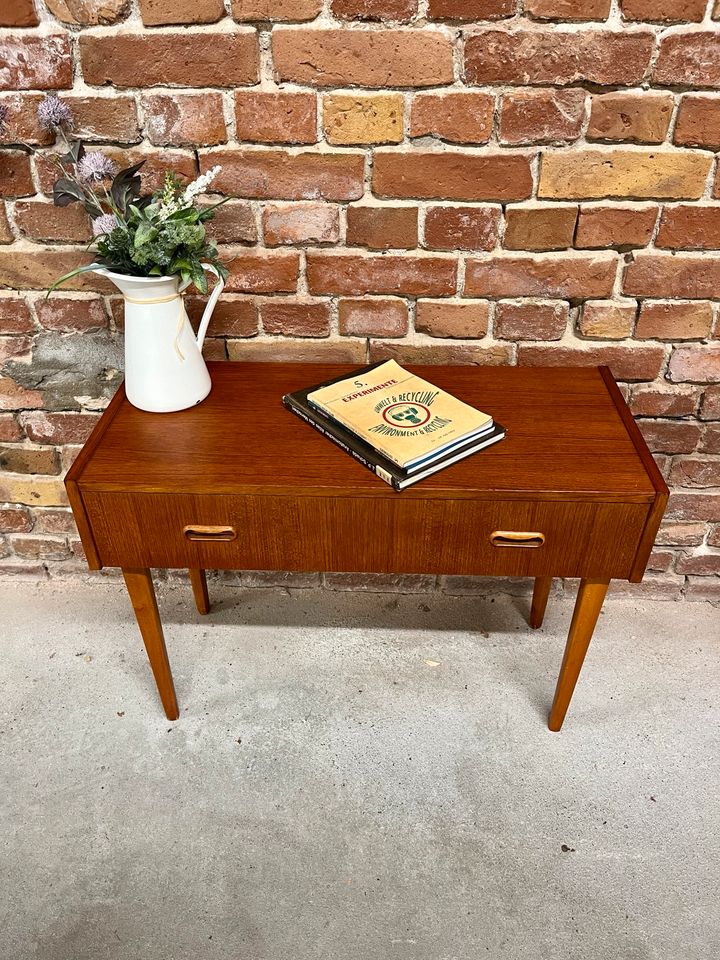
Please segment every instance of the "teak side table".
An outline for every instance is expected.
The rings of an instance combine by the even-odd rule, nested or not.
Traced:
[[[210,612],[205,569],[238,569],[517,576],[535,577],[530,624],[541,625],[553,577],[580,577],[581,581],[549,720],[550,730],[560,730],[611,578],[641,581],[668,497],[668,489],[608,369],[433,366],[416,369],[425,378],[493,416],[508,429],[506,439],[399,494],[281,406],[281,395],[353,370],[339,365],[221,362],[210,364],[213,388],[209,397],[196,408],[172,414],[147,414],[130,405],[121,386],[66,477],[66,485],[90,568],[121,566],[167,718],[178,719],[179,711],[149,568],[188,568],[199,612]]]

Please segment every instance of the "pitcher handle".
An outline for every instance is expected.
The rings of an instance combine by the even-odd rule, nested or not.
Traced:
[[[216,268],[207,263],[202,263],[203,268],[216,276],[217,281],[207,304],[200,323],[196,340],[198,349],[202,350],[205,337],[214,309],[218,299],[224,288],[224,281]]]

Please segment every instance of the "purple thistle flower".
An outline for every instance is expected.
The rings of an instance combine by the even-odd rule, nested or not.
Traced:
[[[106,213],[99,216],[92,221],[93,236],[97,236],[111,233],[118,225],[117,217],[113,214]]]
[[[8,125],[9,109],[7,105],[3,103],[0,103],[0,136],[2,136],[6,133],[8,129]]]
[[[54,93],[43,98],[37,109],[38,120],[41,126],[46,130],[53,131],[59,128],[65,128],[72,129],[74,122],[73,116],[69,107],[63,102]]]
[[[84,155],[79,161],[77,165],[77,171],[79,179],[88,182],[99,182],[106,178],[113,176],[116,171],[116,167],[115,163],[99,151],[93,151]]]

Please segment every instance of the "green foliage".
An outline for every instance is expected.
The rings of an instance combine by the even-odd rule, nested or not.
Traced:
[[[213,212],[187,207],[168,212],[171,208],[170,203],[164,203],[167,193],[154,196],[148,205],[129,203],[123,218],[114,229],[98,238],[97,249],[100,261],[111,271],[140,276],[158,276],[179,275],[183,281],[192,281],[200,292],[207,293],[207,278],[202,266],[202,262],[211,263],[225,279],[228,271],[220,262],[215,244],[207,239],[204,223]]]
[[[54,203],[60,207],[79,201],[93,218],[96,233],[102,231],[96,238],[97,261],[87,267],[102,266],[111,271],[134,276],[180,276],[183,282],[192,282],[201,293],[207,293],[207,279],[202,264],[209,263],[225,280],[229,273],[220,261],[215,244],[206,237],[205,222],[213,217],[217,205],[200,208],[195,207],[195,197],[204,190],[215,173],[205,174],[187,190],[174,173],[166,173],[163,189],[149,197],[141,197],[140,162],[122,170],[113,177],[108,189],[101,179],[97,184],[89,183],[77,174],[77,164],[85,155],[82,143],[74,142],[59,160],[65,175],[58,180],[54,189]],[[70,277],[74,272],[57,281],[51,289]],[[67,171],[67,165],[72,165],[72,172]]]

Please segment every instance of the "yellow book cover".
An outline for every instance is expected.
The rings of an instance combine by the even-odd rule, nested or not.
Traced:
[[[430,461],[493,429],[493,419],[487,414],[479,411],[430,383],[404,369],[393,359],[367,370],[361,371],[344,380],[338,381],[308,394],[308,401],[371,445],[403,469],[426,460]]]

